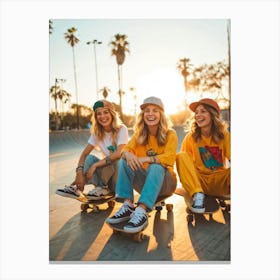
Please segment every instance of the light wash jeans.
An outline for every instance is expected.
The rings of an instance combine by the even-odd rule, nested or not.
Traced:
[[[107,166],[97,168],[91,179],[86,181],[88,184],[92,184],[96,186],[104,186],[108,185],[111,190],[115,191],[116,178],[117,174],[116,173],[117,165],[117,161]],[[84,165],[84,172],[83,170],[84,176],[87,171],[92,165],[100,160],[99,158],[91,154],[86,157]]]
[[[87,171],[92,165],[100,160],[99,158],[91,154],[87,156],[85,160],[83,172],[84,172],[84,176],[85,175]],[[103,186],[103,182],[102,181],[99,177],[97,172],[95,172],[92,177],[92,178],[87,181],[87,183],[92,184],[94,184],[96,186]]]
[[[148,212],[152,210],[158,196],[161,195],[171,195],[175,190],[176,186],[176,182],[169,171],[164,167],[160,164],[150,164],[147,170],[141,169],[134,171],[128,166],[125,159],[120,159],[118,165],[118,177],[116,187],[116,201],[122,202],[127,199],[134,201],[133,189],[135,189],[140,195],[139,199],[137,203],[142,203],[148,208]]]

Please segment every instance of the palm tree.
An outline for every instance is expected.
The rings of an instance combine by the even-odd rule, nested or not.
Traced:
[[[178,65],[177,63],[177,68],[180,72],[182,75],[184,79],[184,84],[185,90],[187,93],[188,87],[188,85],[187,78],[190,73],[190,68],[191,64],[190,63],[189,64],[190,60],[189,58],[182,58],[184,59],[180,59]]]
[[[105,87],[102,88],[98,91],[101,92],[105,100],[108,96],[109,94],[109,93],[111,90],[109,88]]]
[[[61,109],[60,110],[60,115],[62,127],[63,127],[64,119],[64,104],[68,103],[70,100],[71,94],[61,88],[60,89],[58,93],[58,97],[60,100]]]
[[[57,129],[58,110],[57,107],[57,101],[59,94],[59,86],[57,84],[57,79],[55,79],[55,85],[51,87],[49,93],[50,91],[51,98],[53,98],[55,102],[55,123]]]
[[[52,34],[53,29],[53,25],[52,27],[53,23],[50,19],[49,21],[49,34]]]
[[[119,89],[118,93],[120,98],[120,114],[121,118],[123,117],[122,106],[122,96],[124,92],[122,90],[122,66],[125,60],[126,54],[126,52],[130,52],[129,47],[128,49],[129,44],[126,40],[128,36],[124,34],[122,35],[118,33],[114,35],[115,40],[110,42],[110,44],[112,48],[111,54],[115,56],[116,56],[116,60],[118,67],[118,77]]]
[[[74,47],[79,41],[79,39],[75,36],[75,32],[78,30],[74,27],[71,28],[67,30],[69,32],[65,33],[64,32],[64,36],[67,41],[67,43],[69,43],[72,48],[73,58],[74,74],[75,86],[75,90],[76,98],[77,108],[79,108],[78,103],[79,105],[78,98],[77,80],[76,73],[76,69],[75,56]],[[79,110],[77,110],[77,115],[76,113],[77,119],[77,129],[79,129]]]

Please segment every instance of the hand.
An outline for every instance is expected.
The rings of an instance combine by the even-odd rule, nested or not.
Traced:
[[[84,189],[85,183],[85,179],[82,173],[83,172],[78,172],[76,175],[75,181],[71,184],[74,185],[76,185],[80,191],[83,191]]]
[[[126,152],[125,154],[125,158],[129,167],[134,171],[136,171],[138,169],[143,168],[143,163],[141,159],[142,158],[139,158],[133,154],[129,152]]]
[[[96,170],[96,166],[94,164],[87,170],[86,175],[86,179],[88,180],[92,179],[92,177],[94,173]]]

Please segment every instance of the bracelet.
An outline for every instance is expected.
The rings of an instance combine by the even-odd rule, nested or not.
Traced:
[[[79,170],[83,171],[83,167],[85,167],[81,165],[76,168],[76,172],[80,171]]]

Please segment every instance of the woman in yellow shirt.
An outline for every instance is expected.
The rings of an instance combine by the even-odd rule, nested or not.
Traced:
[[[141,111],[138,117],[134,134],[124,149],[120,160],[118,164],[118,177],[116,187],[116,197],[117,201],[124,202],[122,206],[113,216],[108,218],[106,222],[113,224],[125,221],[129,222],[123,229],[128,232],[138,232],[147,226],[148,222],[147,212],[151,211],[159,195],[170,195],[175,191],[176,185],[176,175],[173,169],[175,163],[178,140],[176,132],[168,127],[167,119],[164,113],[164,106],[160,98],[154,97],[147,97],[140,107]],[[135,189],[140,195],[136,209],[133,204],[134,200],[133,190]]]
[[[181,146],[181,152],[177,154],[176,161],[176,165],[179,177],[183,187],[193,199],[192,212],[201,213],[205,212],[204,199],[204,194],[219,196],[230,195],[230,168],[226,165],[230,160],[230,134],[223,123],[220,117],[220,109],[217,103],[213,99],[205,98],[190,104],[190,108],[194,113],[194,117],[191,128],[191,132],[186,135]]]

